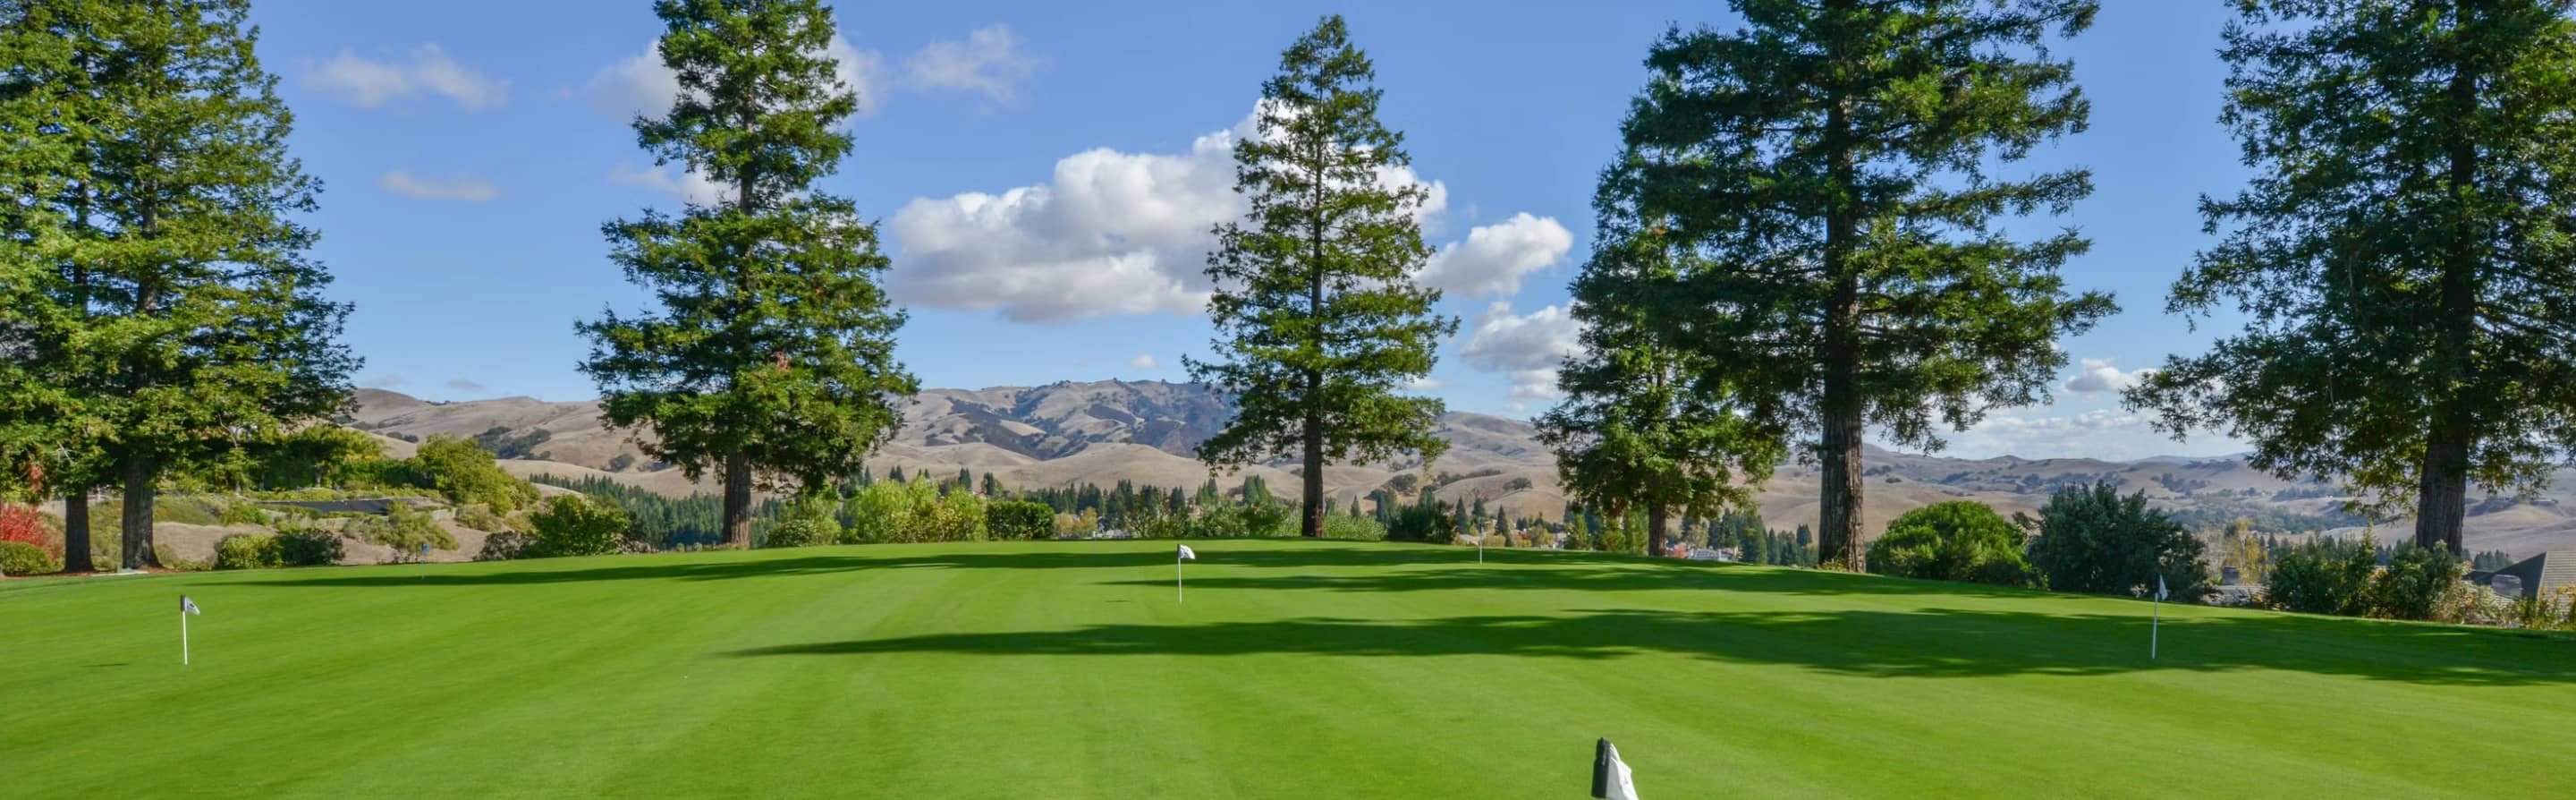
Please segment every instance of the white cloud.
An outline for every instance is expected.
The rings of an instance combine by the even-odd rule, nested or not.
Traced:
[[[408,59],[369,59],[347,49],[304,76],[304,84],[339,96],[357,105],[371,107],[423,93],[444,96],[470,112],[505,104],[509,80],[490,78],[449,58],[435,43],[422,45],[408,52]]]
[[[732,187],[707,178],[701,173],[675,165],[639,168],[627,163],[619,163],[607,177],[613,183],[641,187],[669,194],[695,205],[713,205],[732,194]]]
[[[1249,115],[1233,127],[1197,137],[1185,153],[1129,153],[1100,147],[1058,160],[1048,181],[992,194],[974,191],[945,198],[916,198],[897,211],[886,228],[900,248],[889,283],[897,299],[911,305],[970,310],[995,310],[1013,321],[1044,322],[1123,314],[1197,314],[1213,289],[1204,272],[1216,224],[1241,218],[1247,205],[1234,193],[1233,145],[1253,135],[1256,117]],[[1424,181],[1409,169],[1389,169],[1380,174],[1383,182],[1422,185],[1426,195],[1416,218],[1431,223],[1447,204],[1447,187],[1438,181]]]
[[[1507,373],[1511,384],[1509,398],[1515,411],[1525,410],[1525,401],[1553,399],[1561,395],[1557,388],[1557,368],[1566,358],[1583,352],[1579,337],[1580,328],[1566,307],[1551,305],[1524,315],[1513,315],[1509,302],[1495,302],[1474,319],[1474,328],[1459,347],[1459,358],[1471,367],[1482,371]]]
[[[1151,354],[1139,354],[1128,360],[1128,366],[1132,368],[1149,369],[1159,366],[1156,358]]]
[[[434,200],[458,200],[474,202],[488,201],[498,196],[497,186],[487,181],[460,174],[444,181],[416,178],[404,170],[397,169],[384,174],[377,182],[380,188],[415,199]]]
[[[1409,380],[1399,387],[1402,391],[1415,392],[1423,392],[1434,391],[1445,388],[1446,383],[1436,377],[1425,376]]]
[[[2123,391],[2138,385],[2143,378],[2156,371],[2147,367],[2125,373],[2115,367],[2112,359],[2085,358],[2080,360],[2081,370],[2077,376],[2065,382],[2061,387],[2065,392],[2075,394],[2094,394]]]
[[[460,391],[471,392],[482,392],[486,387],[478,382],[463,378],[455,378],[446,382],[447,388]]]
[[[943,40],[931,42],[906,60],[907,80],[912,87],[927,89],[952,89],[979,92],[996,103],[1007,103],[1014,99],[1017,84],[1032,75],[1038,66],[1038,59],[1019,51],[1017,39],[1005,25],[996,25],[972,31],[965,42]]]
[[[595,73],[586,88],[597,111],[613,118],[626,121],[640,115],[657,119],[667,113],[682,91],[677,76],[663,63],[657,41],[648,43],[642,52],[621,60]],[[836,61],[835,76],[858,96],[854,119],[872,116],[878,109],[885,93],[883,58],[877,51],[859,49],[836,33],[820,54]]]
[[[1498,224],[1474,227],[1463,242],[1450,244],[1432,256],[1420,277],[1424,284],[1455,295],[1474,296],[1506,296],[1519,292],[1521,276],[1559,264],[1573,246],[1572,234],[1556,221],[1522,212]]]

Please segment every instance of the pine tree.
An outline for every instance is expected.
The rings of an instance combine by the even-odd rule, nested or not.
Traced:
[[[2539,489],[2576,451],[2576,27],[2565,0],[2456,0],[2403,3],[2248,0],[2221,53],[2232,66],[2225,120],[2238,137],[2255,178],[2235,197],[2203,202],[2208,229],[2224,235],[2173,287],[2169,311],[2205,314],[2225,303],[2248,319],[2246,327],[2199,357],[2176,357],[2128,396],[2132,405],[2155,410],[2168,431],[2217,428],[2254,443],[2251,464],[2280,476],[2340,476],[2365,494],[2370,510],[2416,517],[2415,544],[2459,554],[2469,484],[2494,492]]]
[[[1301,529],[1307,537],[1320,537],[1326,461],[1388,461],[1409,452],[1429,461],[1444,452],[1446,443],[1432,435],[1442,402],[1397,394],[1402,384],[1430,373],[1439,341],[1455,331],[1458,320],[1431,312],[1440,294],[1413,282],[1429,254],[1416,219],[1428,191],[1418,184],[1389,185],[1386,175],[1410,164],[1399,134],[1380,125],[1373,66],[1351,42],[1342,18],[1331,15],[1283,53],[1279,74],[1265,83],[1256,136],[1236,145],[1237,191],[1251,206],[1245,219],[1220,225],[1207,273],[1217,289],[1210,302],[1216,361],[1185,360],[1193,378],[1236,399],[1237,417],[1197,449],[1203,461],[1230,469],[1294,453],[1302,463]]]
[[[1659,321],[1672,315],[1665,292],[1687,267],[1674,258],[1662,225],[1639,221],[1633,199],[1620,196],[1621,181],[1608,178],[1596,200],[1601,241],[1572,284],[1573,315],[1581,325],[1582,354],[1567,360],[1558,376],[1565,399],[1537,420],[1541,441],[1556,451],[1560,479],[1569,493],[1618,514],[1641,507],[1646,515],[1649,554],[1665,552],[1669,514],[1676,508],[1688,517],[1751,502],[1751,487],[1766,479],[1784,452],[1784,434],[1727,407],[1724,392],[1694,383],[1699,369],[1688,359],[1689,347]]]
[[[635,120],[639,144],[661,163],[678,163],[727,188],[727,199],[673,216],[656,211],[602,227],[628,280],[655,293],[660,313],[623,317],[613,311],[578,327],[594,344],[582,368],[602,389],[604,419],[616,428],[652,430],[638,441],[653,458],[680,466],[692,480],[717,469],[723,482],[727,541],[748,546],[752,491],[798,484],[810,491],[853,467],[901,422],[891,398],[917,393],[917,383],[894,358],[894,336],[907,317],[891,307],[878,279],[889,263],[851,201],[816,191],[815,181],[834,172],[853,144],[841,127],[857,108],[854,88],[840,83],[825,48],[835,34],[831,13],[819,0],[659,0],[655,10],[666,26],[658,50],[682,89],[666,116]]]
[[[35,272],[12,273],[0,329],[27,335],[35,367],[10,370],[4,390],[43,386],[41,411],[62,442],[56,461],[70,489],[85,494],[92,479],[123,484],[122,565],[158,566],[153,533],[154,499],[164,476],[226,460],[240,448],[337,409],[359,362],[335,341],[349,308],[321,297],[330,275],[306,255],[317,235],[291,218],[314,211],[319,186],[285,150],[292,116],[274,92],[276,80],[260,66],[246,0],[143,0],[123,3],[24,5],[0,16],[9,44],[35,57],[0,71],[9,139],[33,129],[52,142],[20,162],[14,145],[0,181],[14,182],[10,240],[21,222],[48,227],[54,235],[4,261]],[[21,397],[0,414],[28,409]]]
[[[1997,224],[2000,219],[2062,213],[2091,190],[2087,172],[2072,169],[2015,179],[1990,173],[2021,158],[2037,143],[2082,129],[2089,109],[2066,62],[2050,59],[2045,40],[2086,29],[2096,10],[2095,0],[1824,0],[1814,3],[1735,0],[1745,28],[1668,32],[1647,57],[1653,78],[1622,127],[1626,158],[1609,171],[1603,193],[1627,199],[1639,220],[1659,222],[1699,266],[1672,283],[1660,324],[1674,331],[1704,381],[1757,424],[1817,435],[1823,478],[1819,527],[1824,559],[1859,569],[1864,433],[1873,424],[1897,444],[1932,449],[1944,444],[1935,422],[1964,429],[1990,409],[2038,403],[2065,358],[2052,344],[2114,310],[2107,295],[2066,293],[2056,269],[2089,244],[2072,230],[2016,242]]]

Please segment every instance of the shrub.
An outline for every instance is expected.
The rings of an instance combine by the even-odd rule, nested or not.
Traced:
[[[924,525],[921,541],[947,542],[978,541],[986,539],[988,533],[985,523],[984,500],[970,492],[959,491],[950,493],[933,504],[933,512],[928,515],[916,515],[916,520]],[[921,483],[928,483],[928,479],[921,479]]]
[[[1099,518],[1096,510],[1086,509],[1081,514],[1065,513],[1056,514],[1053,521],[1053,533],[1058,538],[1080,538],[1090,536],[1098,531]]]
[[[2208,570],[2202,559],[2204,544],[2167,515],[2148,509],[2143,491],[2122,498],[2107,481],[2088,487],[2062,486],[2040,511],[2039,534],[2029,543],[2027,557],[2052,590],[2104,594],[2129,594],[2153,588],[2160,574],[2174,597],[2194,601],[2208,593]]]
[[[256,506],[246,503],[225,503],[218,508],[217,518],[220,525],[266,525],[269,521],[268,515]]]
[[[1507,493],[1533,489],[1533,483],[1530,478],[1523,476],[1521,477],[1514,477],[1507,481],[1504,488]]]
[[[488,533],[508,532],[514,530],[508,519],[493,511],[486,505],[476,504],[462,507],[457,510],[455,517],[457,523],[471,529]]]
[[[2376,567],[2376,552],[2367,542],[2322,537],[2278,552],[2265,585],[2265,595],[2276,608],[2297,612],[2359,616],[2368,611],[2372,574]]]
[[[2369,602],[2372,616],[2390,619],[2415,620],[2431,620],[2446,606],[2455,605],[2465,565],[2444,549],[2409,546],[2404,546],[2384,571],[2379,571],[2372,581]]]
[[[841,540],[848,542],[903,542],[918,541],[919,527],[915,522],[915,515],[938,503],[935,489],[926,482],[903,482],[889,480],[874,482],[863,487],[846,503],[851,521]]]
[[[1023,501],[1002,501],[988,504],[985,511],[987,528],[992,538],[1010,540],[1036,539],[1045,538],[1052,533],[1054,513],[1050,507],[1042,503]]]
[[[173,546],[166,544],[154,544],[153,548],[156,558],[163,568],[176,571],[208,571],[214,568],[210,561],[201,561],[181,556]]]
[[[1867,548],[1867,570],[1872,573],[1931,580],[1964,581],[2010,586],[2036,586],[2040,578],[2023,557],[2023,531],[1985,505],[1974,501],[1950,501],[1922,507],[1901,515],[1890,523],[1887,533]]]
[[[1187,519],[1179,535],[1189,538],[1212,538],[1291,537],[1296,535],[1293,511],[1278,503],[1251,503],[1238,506],[1228,506],[1203,509],[1196,517]],[[1348,518],[1342,515],[1327,515],[1327,519],[1335,517]]]
[[[25,541],[0,541],[0,575],[15,576],[50,574],[61,570],[60,562],[40,547]]]
[[[1389,537],[1387,530],[1372,518],[1343,515],[1325,515],[1322,533],[1326,539],[1363,541],[1382,541]]]
[[[313,528],[289,526],[280,528],[274,538],[278,565],[287,567],[332,565],[344,557],[344,543],[340,536],[332,532]]]
[[[217,542],[214,566],[216,570],[237,570],[273,568],[282,565],[281,547],[276,536],[253,534],[232,534],[222,538]]]
[[[1394,508],[1385,526],[1386,540],[1452,544],[1455,525],[1444,507],[1438,502],[1418,503]]]
[[[471,441],[442,436],[430,436],[420,447],[409,463],[415,476],[453,501],[462,504],[482,503],[499,513],[514,511],[535,501],[537,496],[534,486],[501,470],[492,454],[478,447]]]
[[[608,471],[615,472],[621,472],[634,465],[636,458],[632,453],[620,453],[608,463]]]
[[[44,515],[32,506],[0,505],[0,542],[14,542],[27,544],[57,558],[62,554],[63,542],[58,532],[52,529]]]
[[[759,544],[764,548],[778,548],[801,547],[834,543],[842,534],[841,526],[834,518],[832,508],[816,500],[808,498],[789,505],[782,517],[768,531]]]
[[[474,558],[478,561],[502,561],[518,559],[526,555],[529,549],[536,541],[531,535],[515,532],[499,532],[487,537],[480,551]]]
[[[529,517],[536,540],[525,555],[529,557],[555,557],[617,554],[622,551],[621,539],[630,526],[630,520],[622,509],[610,503],[591,501],[580,495],[564,495],[551,498]]]
[[[458,544],[451,534],[433,520],[428,513],[414,510],[407,503],[393,502],[384,517],[365,518],[355,521],[349,528],[367,540],[393,548],[397,561],[417,557],[424,544],[436,549],[456,549]]]

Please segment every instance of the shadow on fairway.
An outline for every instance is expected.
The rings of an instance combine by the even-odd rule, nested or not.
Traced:
[[[1192,576],[1189,585],[1211,589],[1302,590],[1353,592],[1400,592],[1458,590],[1566,590],[1611,592],[1710,589],[1808,595],[1937,595],[1983,597],[2031,597],[2047,593],[1968,583],[1905,580],[1814,570],[1756,568],[1744,565],[1656,560],[1614,556],[1549,554],[1512,562],[1499,558],[1488,564],[1458,564],[1452,559],[1417,559],[1405,564],[1416,568],[1354,573]],[[1169,580],[1138,579],[1104,582],[1108,585],[1168,586]],[[1215,562],[1209,567],[1230,566],[1235,562]],[[1418,568],[1426,564],[1440,565],[1433,569]]]
[[[2505,686],[2576,683],[2576,644],[2556,638],[2428,625],[2395,624],[2287,615],[2187,619],[2164,623],[2162,660],[2146,659],[2147,621],[2127,616],[1935,609],[1918,612],[1852,611],[1812,613],[1656,613],[1622,610],[1583,611],[1567,616],[1481,616],[1399,622],[1326,618],[1174,626],[1104,625],[1071,630],[949,634],[784,645],[729,652],[729,657],[856,656],[927,652],[1003,655],[1187,655],[1304,654],[1377,657],[1487,655],[1592,659],[1667,653],[1738,663],[1791,665],[1828,673],[1875,677],[1956,678],[2020,675],[2092,676],[2147,671],[2284,670],[2428,684]]]
[[[790,576],[855,571],[915,569],[994,569],[1035,570],[1170,566],[1174,555],[1166,548],[1146,551],[1086,549],[1087,542],[1064,542],[1059,550],[1028,552],[951,553],[934,555],[878,555],[867,552],[879,546],[857,546],[837,554],[765,558],[727,558],[720,560],[682,556],[655,557],[648,563],[605,563],[597,567],[571,568],[544,560],[509,562],[490,572],[422,574],[407,571],[250,581],[249,585],[309,587],[518,585],[630,580],[698,581]],[[1211,553],[1223,553],[1229,565],[1286,568],[1389,567],[1445,560],[1429,549],[1325,546],[1230,552],[1198,545]]]

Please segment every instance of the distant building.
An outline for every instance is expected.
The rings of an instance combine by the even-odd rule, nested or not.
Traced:
[[[2523,595],[2552,596],[2565,589],[2576,587],[2576,549],[2541,554],[2496,571],[2495,577],[2510,576],[2518,580]]]

